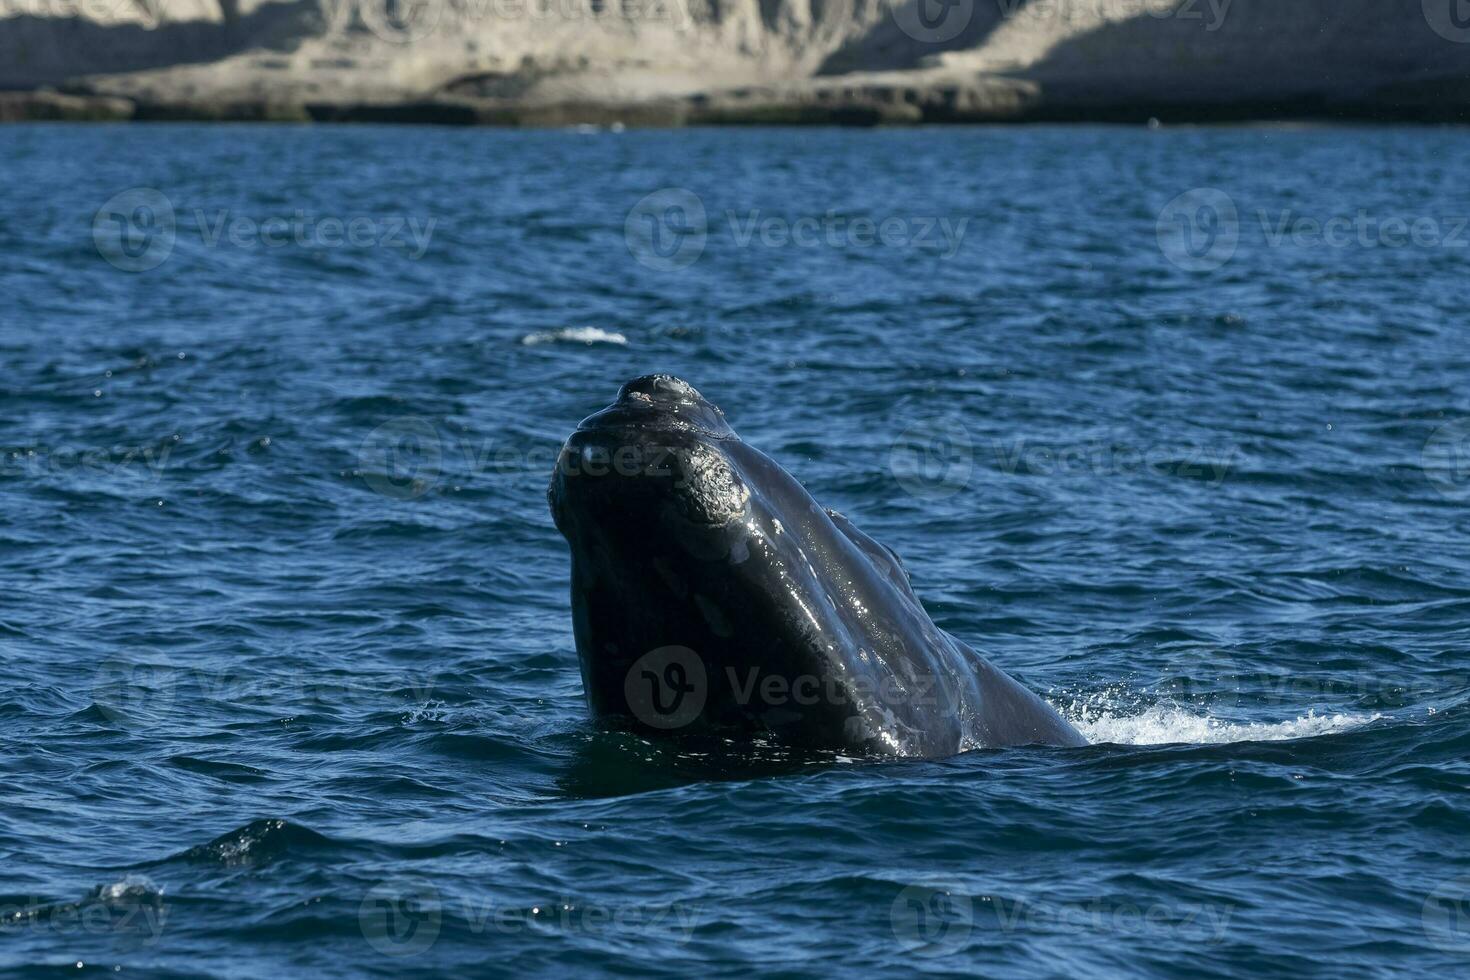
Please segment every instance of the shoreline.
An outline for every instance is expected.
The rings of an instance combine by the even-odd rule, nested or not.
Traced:
[[[1316,98],[1265,101],[1084,103],[1034,98],[1024,103],[956,99],[954,91],[881,93],[852,98],[790,97],[767,93],[719,98],[708,97],[616,103],[571,102],[523,103],[455,98],[432,98],[392,102],[278,102],[269,100],[154,102],[111,96],[41,90],[0,92],[0,123],[62,122],[382,124],[544,129],[589,126],[604,128],[672,129],[693,127],[816,126],[855,128],[957,125],[1098,124],[1169,126],[1289,123],[1295,124],[1444,126],[1470,124],[1470,105],[1372,102],[1327,104]]]

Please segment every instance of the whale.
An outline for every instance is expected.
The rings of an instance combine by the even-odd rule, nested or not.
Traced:
[[[896,553],[862,531],[844,515],[824,507],[780,464],[736,435],[722,411],[681,378],[654,373],[625,382],[611,404],[580,422],[559,451],[547,493],[551,516],[569,548],[571,618],[585,696],[593,717],[650,736],[699,736],[863,757],[941,758],[971,749],[1087,745],[1085,738],[1047,702],[932,621],[914,590],[908,571]]]

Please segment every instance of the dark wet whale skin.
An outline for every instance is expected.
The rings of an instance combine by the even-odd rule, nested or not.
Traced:
[[[1080,734],[1040,698],[932,623],[915,594],[900,560],[841,515],[823,508],[777,463],[739,439],[716,407],[679,378],[652,374],[624,384],[615,403],[585,420],[563,447],[548,491],[551,511],[572,552],[571,604],[585,690],[594,716],[619,718],[641,730],[668,729],[639,693],[643,684],[662,709],[661,694],[689,695],[698,715],[674,717],[679,732],[766,736],[798,746],[875,756],[943,757],[971,748],[1036,744],[1070,746],[1087,744]]]

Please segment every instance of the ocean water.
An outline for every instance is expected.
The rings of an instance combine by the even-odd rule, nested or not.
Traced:
[[[1458,975],[1470,968],[1470,518],[1470,357],[1466,329],[1470,134],[1458,129],[1089,128],[531,132],[354,127],[36,126],[0,128],[0,356],[0,577],[0,967],[17,976],[687,975],[1296,976]],[[596,727],[586,716],[570,626],[567,557],[543,497],[558,442],[632,375],[677,372],[724,408],[738,432],[904,557],[932,617],[1050,699],[1095,743],[1087,749],[976,751],[936,762],[809,758],[743,745],[702,752]]]

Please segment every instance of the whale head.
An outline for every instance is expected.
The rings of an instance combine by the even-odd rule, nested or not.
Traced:
[[[963,722],[953,690],[955,649],[924,613],[897,558],[833,512],[825,510],[782,466],[738,438],[720,410],[683,379],[653,374],[626,382],[611,405],[585,419],[564,443],[547,492],[553,517],[570,548],[573,624],[585,691],[594,715],[622,719],[639,730],[761,733],[804,745],[875,754],[938,755],[958,750]]]

